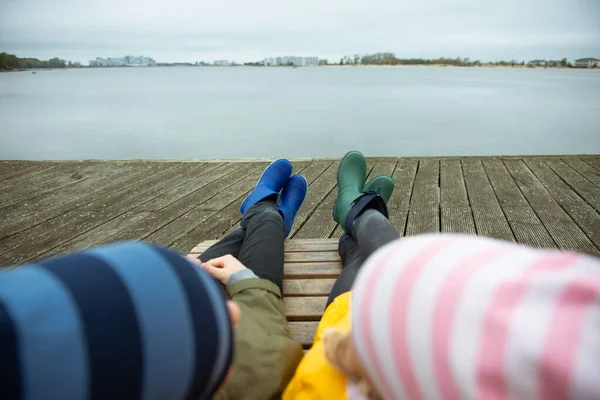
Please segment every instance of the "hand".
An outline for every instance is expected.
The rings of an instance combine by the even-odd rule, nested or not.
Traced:
[[[200,264],[203,269],[215,278],[225,284],[234,273],[247,269],[248,268],[231,255],[226,255],[221,257],[209,260],[205,262]]]

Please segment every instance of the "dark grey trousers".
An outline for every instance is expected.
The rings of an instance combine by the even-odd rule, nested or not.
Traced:
[[[282,216],[278,212],[276,201],[272,199],[266,199],[249,208],[241,221],[241,227],[228,235],[223,239],[205,251],[199,258],[202,262],[229,254],[235,257],[243,264],[254,272],[259,278],[268,280],[274,283],[282,290],[283,280],[284,246],[285,234]]]
[[[327,302],[327,306],[338,296],[346,292],[350,291],[356,277],[361,266],[368,257],[381,247],[394,240],[399,238],[399,234],[391,223],[384,215],[377,211],[372,209],[368,209],[358,216],[355,220],[352,225],[350,234],[346,233],[340,238],[339,247],[339,251],[343,268],[333,287]]]

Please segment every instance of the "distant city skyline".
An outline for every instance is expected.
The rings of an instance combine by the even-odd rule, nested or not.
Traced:
[[[347,0],[342,4],[334,0],[290,0],[283,6],[275,0],[223,0],[219,2],[198,2],[190,0],[131,0],[124,3],[118,0],[63,0],[59,1],[35,0],[0,0],[0,50],[21,56],[48,59],[54,57],[86,63],[99,55],[150,54],[158,63],[227,60],[251,62],[293,54],[298,57],[316,57],[333,61],[347,55],[389,51],[402,58],[468,57],[482,61],[578,58],[600,56],[600,0],[506,0],[502,2],[482,2],[478,0],[407,0],[400,2],[393,0]]]

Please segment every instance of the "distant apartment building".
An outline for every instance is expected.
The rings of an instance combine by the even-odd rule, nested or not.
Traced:
[[[533,66],[546,66],[547,61],[545,60],[532,60],[528,62],[528,65]]]
[[[217,66],[231,66],[232,64],[232,62],[228,60],[216,60],[215,62],[214,60],[214,65]]]
[[[550,67],[561,67],[562,63],[562,61],[560,60],[548,60],[545,66]]]
[[[262,63],[266,66],[319,66],[319,61],[318,57],[304,57],[286,56],[283,57],[275,57],[277,58],[269,57],[264,59]]]
[[[579,59],[575,60],[575,64],[574,66],[578,68],[589,68],[600,67],[600,60],[595,58],[581,58],[583,59]]]
[[[134,67],[139,66],[151,66],[156,65],[156,61],[151,58],[142,56],[127,56],[120,58],[102,58],[98,57],[94,60],[89,60],[89,67],[113,67],[130,66]]]

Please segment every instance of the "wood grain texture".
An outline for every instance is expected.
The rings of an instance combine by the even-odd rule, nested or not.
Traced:
[[[219,238],[238,227],[240,219],[239,206],[268,162],[248,162],[81,161],[64,162],[0,161],[0,267],[118,240],[137,239],[147,240],[187,252],[203,240]],[[478,234],[545,248],[563,248],[597,255],[600,247],[600,156],[545,156],[541,157],[467,157],[367,159],[369,179],[381,173],[391,174],[395,181],[395,190],[388,204],[390,220],[402,236],[433,232]],[[292,234],[296,238],[333,238],[333,242],[322,250],[337,252],[336,240],[344,232],[331,218],[331,210],[337,194],[336,185],[337,160],[316,160],[296,161],[293,169],[306,177],[309,183],[308,195],[296,218]],[[286,264],[286,269],[297,276],[306,277],[293,264],[314,265],[296,261]],[[316,266],[308,268],[326,276],[332,276],[330,272]],[[321,265],[338,265],[336,261],[322,261]]]

